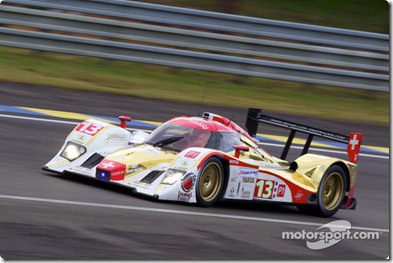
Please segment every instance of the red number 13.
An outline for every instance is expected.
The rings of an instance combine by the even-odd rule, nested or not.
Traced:
[[[270,199],[272,198],[274,183],[274,181],[266,180],[258,180],[256,184],[256,187],[254,192],[254,196],[257,197],[261,198]]]
[[[103,127],[99,125],[92,123],[88,122],[84,122],[80,124],[79,124],[77,128],[76,127],[76,131],[82,132],[93,136],[100,131]]]

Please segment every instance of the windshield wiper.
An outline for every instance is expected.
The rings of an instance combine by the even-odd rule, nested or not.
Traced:
[[[176,137],[172,137],[161,140],[153,144],[154,147],[162,147],[169,144],[177,141],[184,138],[184,136],[174,136]]]

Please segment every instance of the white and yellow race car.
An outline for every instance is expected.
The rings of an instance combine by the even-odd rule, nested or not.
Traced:
[[[326,217],[334,215],[340,208],[355,209],[356,203],[353,194],[357,171],[357,162],[362,136],[358,133],[352,133],[349,137],[281,120],[264,115],[257,109],[249,109],[246,125],[248,132],[227,118],[211,113],[205,112],[202,117],[177,117],[166,122],[150,133],[142,131],[130,131],[125,128],[125,122],[131,118],[124,116],[118,117],[122,120],[120,127],[94,119],[88,119],[77,125],[68,136],[59,152],[42,169],[63,174],[71,173],[121,185],[131,188],[134,192],[150,196],[160,200],[169,200],[196,203],[201,206],[210,206],[219,200],[241,200],[277,202],[296,205],[300,211]],[[259,145],[254,137],[260,122],[277,125],[292,130],[280,159],[269,154]],[[350,161],[319,155],[307,153],[313,136],[317,136],[347,143]],[[287,162],[285,158],[296,130],[309,135],[301,156],[292,162]]]

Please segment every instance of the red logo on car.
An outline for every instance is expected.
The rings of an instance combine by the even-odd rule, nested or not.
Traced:
[[[284,197],[285,191],[286,189],[286,185],[282,184],[279,184],[277,190],[277,197]]]
[[[185,156],[185,157],[195,159],[200,153],[201,152],[195,151],[189,151]]]

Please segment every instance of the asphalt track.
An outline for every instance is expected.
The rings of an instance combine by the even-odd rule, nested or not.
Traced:
[[[359,162],[359,174],[355,192],[358,203],[357,209],[353,211],[340,210],[333,218],[319,218],[301,214],[294,207],[265,204],[256,204],[232,202],[222,202],[210,208],[167,202],[159,202],[132,194],[128,191],[84,179],[63,177],[44,172],[41,168],[56,152],[69,132],[74,126],[75,120],[2,111],[0,115],[0,168],[1,174],[0,187],[0,256],[7,260],[173,260],[243,260],[302,259],[317,260],[348,259],[385,259],[390,253],[390,165],[388,155],[383,153],[369,153],[361,156]],[[195,115],[202,111],[209,111],[228,116],[234,115],[233,120],[242,125],[248,109],[233,109],[182,104],[134,98],[20,85],[2,83],[0,87],[0,105],[38,108],[105,116],[131,115],[135,119],[161,122],[178,115]],[[345,239],[333,246],[319,250],[308,249],[306,239],[296,240],[286,240],[282,238],[283,232],[315,232],[319,226],[336,220],[348,220],[352,226],[351,233],[378,233],[378,239],[358,240]],[[297,117],[275,115],[289,120],[342,133],[354,130],[364,133],[364,145],[389,148],[389,127],[375,126],[363,124],[339,123],[313,119],[303,120]],[[278,156],[281,148],[274,145],[265,145],[265,149]],[[262,131],[271,134],[288,133],[268,127]],[[294,159],[299,152],[296,148],[290,152],[288,159]],[[344,158],[340,150],[328,154]]]

